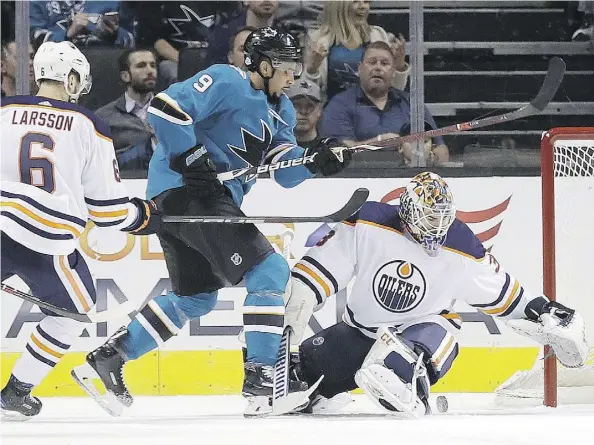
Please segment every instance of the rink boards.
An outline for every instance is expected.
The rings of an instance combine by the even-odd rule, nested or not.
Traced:
[[[139,394],[230,394],[239,392],[242,376],[240,344],[237,335],[241,326],[241,306],[245,293],[243,288],[222,289],[216,309],[201,320],[192,322],[162,348],[126,366],[126,378],[133,392]],[[541,194],[539,178],[453,178],[448,181],[453,189],[460,217],[475,231],[507,271],[519,279],[523,286],[535,293],[542,290]],[[129,299],[139,306],[147,299],[167,291],[169,284],[160,246],[156,237],[135,237],[89,226],[80,241],[80,249],[86,256],[98,290],[98,311]],[[456,308],[463,317],[464,325],[459,337],[462,348],[459,358],[446,378],[435,387],[435,391],[456,392],[490,392],[518,369],[530,368],[539,352],[536,344],[512,332],[502,323],[461,303]],[[316,179],[286,191],[270,180],[262,180],[254,186],[243,207],[246,214],[311,215],[327,214],[341,207],[357,187],[369,188],[371,200],[390,202],[407,181],[403,179]],[[34,324],[41,316],[36,308],[4,293],[1,304],[2,354],[2,380],[5,381]],[[83,361],[85,352],[101,343],[127,319],[120,319],[90,327],[37,391],[37,395],[75,395],[82,394],[70,379],[69,369]],[[340,318],[346,297],[344,293],[331,299],[316,313],[313,328],[326,328]],[[303,224],[294,226],[295,238],[291,245],[291,255],[297,259],[304,254],[306,239],[320,224]],[[273,243],[282,249],[282,235],[287,229],[282,224],[260,227]],[[127,180],[126,184],[131,195],[143,196],[146,180]],[[578,202],[594,202],[591,185]],[[590,222],[594,217],[593,205],[586,207]]]

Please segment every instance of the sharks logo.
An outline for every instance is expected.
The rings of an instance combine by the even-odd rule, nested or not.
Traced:
[[[207,43],[203,42],[206,38],[208,29],[214,24],[214,15],[202,17],[186,5],[180,5],[181,11],[185,17],[183,18],[166,18],[167,21],[174,31],[170,37],[171,40],[182,44],[188,47],[200,47]]]
[[[272,133],[267,123],[260,119],[261,125],[262,127],[261,136],[256,135],[242,127],[240,128],[243,144],[241,147],[227,143],[228,148],[235,154],[244,161],[246,165],[245,167],[251,167],[259,165],[262,159],[263,155],[268,149],[272,141]],[[246,182],[250,181],[256,177],[256,175],[246,176]]]

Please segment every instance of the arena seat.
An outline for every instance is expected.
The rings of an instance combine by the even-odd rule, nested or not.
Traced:
[[[207,53],[207,49],[203,48],[187,48],[181,50],[179,55],[178,76],[178,81],[186,80],[207,67],[205,62]]]
[[[93,110],[95,110],[118,98],[123,93],[124,89],[123,83],[120,81],[117,60],[119,56],[125,49],[121,48],[106,47],[102,48],[80,48],[85,55],[90,63],[93,82],[91,92],[87,95],[81,97],[80,104]]]

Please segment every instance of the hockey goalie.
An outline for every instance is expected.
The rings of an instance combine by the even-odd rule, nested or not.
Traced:
[[[448,373],[459,352],[457,337],[462,319],[451,309],[455,300],[462,300],[485,313],[502,319],[516,331],[541,343],[551,345],[560,362],[567,367],[581,367],[588,355],[583,318],[577,312],[556,302],[549,301],[546,296],[531,294],[489,254],[467,225],[456,218],[454,200],[448,184],[437,174],[426,172],[415,176],[405,189],[397,206],[374,202],[367,202],[359,212],[333,229],[297,263],[292,272],[291,288],[287,295],[285,323],[294,329],[293,342],[299,344],[315,307],[346,286],[354,278],[342,321],[305,340],[292,358],[292,378],[312,384],[324,376],[306,411],[316,411],[316,405],[329,404],[334,397],[359,386],[380,408],[409,417],[417,417],[429,413],[430,388]]]

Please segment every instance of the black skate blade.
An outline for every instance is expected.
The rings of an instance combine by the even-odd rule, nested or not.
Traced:
[[[124,406],[117,397],[116,395],[106,390],[105,394],[101,394],[94,382],[94,380],[102,381],[93,368],[87,363],[83,364],[83,365],[73,368],[71,372],[71,375],[75,382],[103,409],[112,416],[119,417],[123,412]]]

